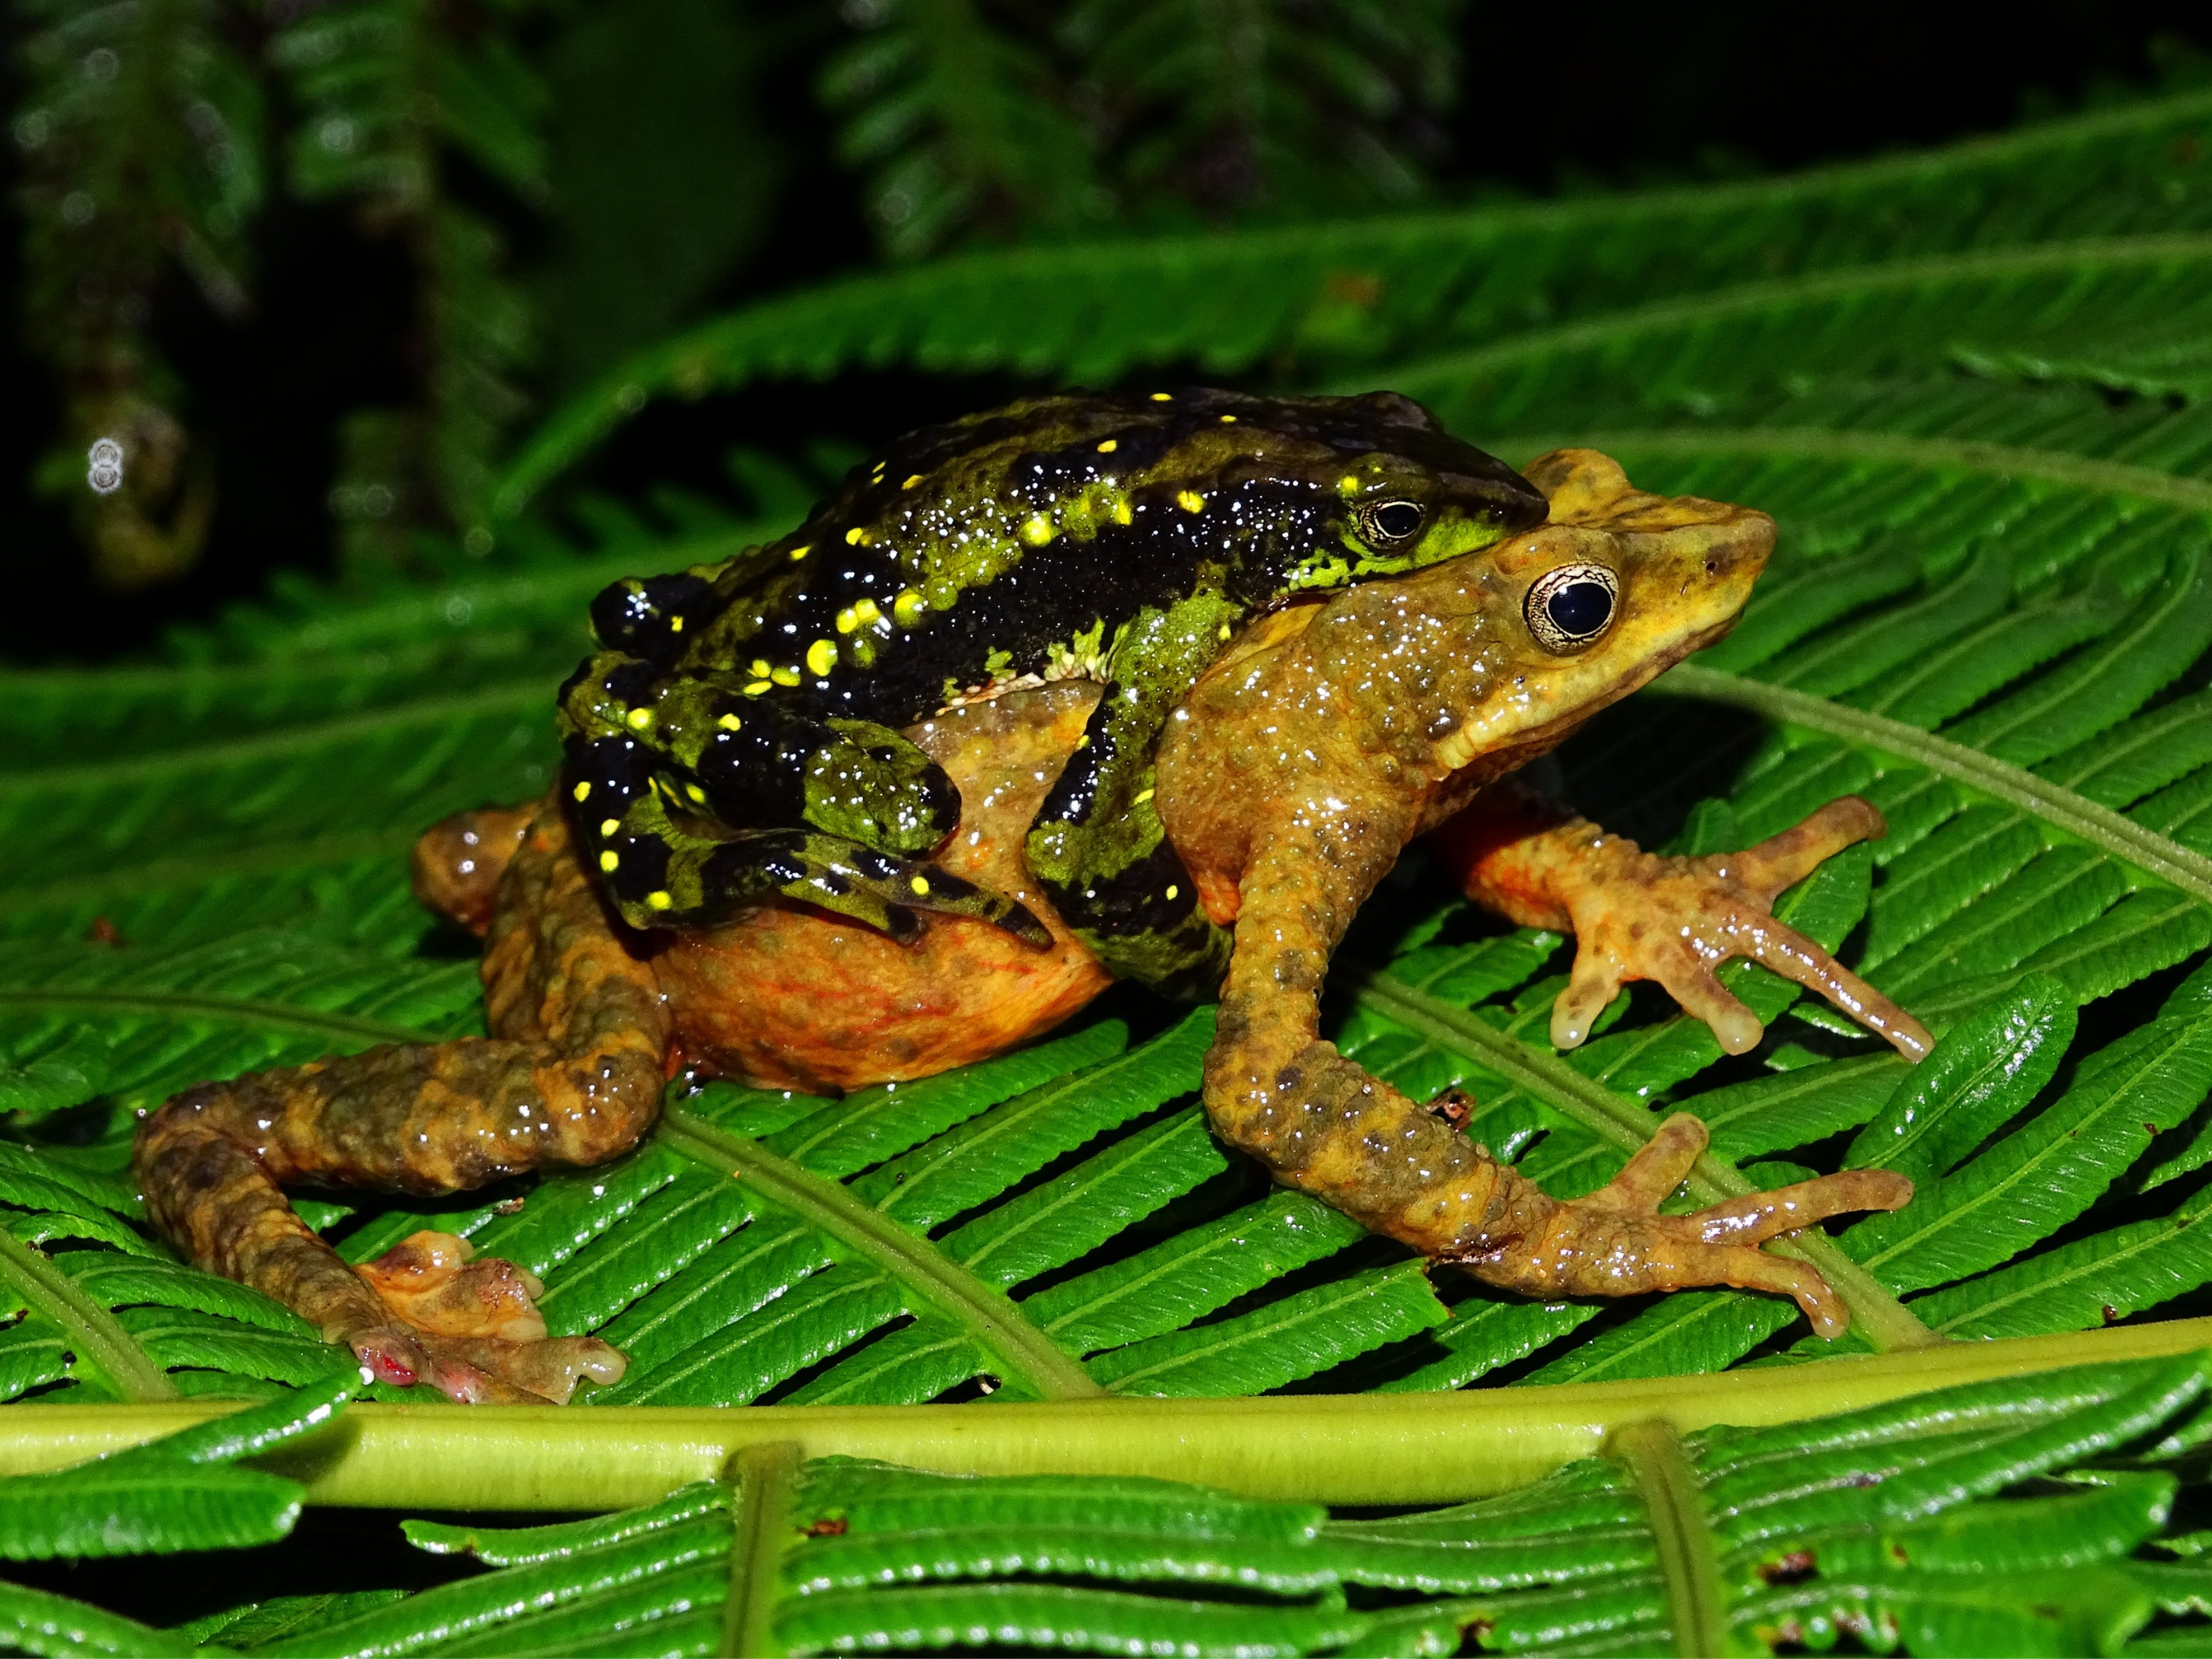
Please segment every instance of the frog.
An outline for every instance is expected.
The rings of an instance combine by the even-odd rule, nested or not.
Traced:
[[[276,1296],[387,1383],[425,1383],[457,1401],[543,1403],[621,1376],[624,1357],[599,1338],[547,1335],[531,1274],[428,1230],[356,1267],[300,1220],[285,1188],[312,1183],[432,1194],[622,1156],[653,1127],[669,1081],[720,1077],[824,1094],[928,1076],[1034,1042],[1125,979],[1171,999],[1219,999],[1200,1096],[1214,1133],[1269,1172],[1447,1269],[1546,1300],[1726,1285],[1792,1297],[1819,1334],[1840,1335],[1850,1313],[1814,1268],[1761,1246],[1837,1215],[1902,1206],[1912,1184],[1886,1169],[1846,1170],[1680,1216],[1662,1210],[1706,1145],[1703,1124],[1678,1112],[1596,1193],[1559,1200],[1461,1131],[1462,1097],[1416,1103],[1322,1036],[1322,990],[1353,917],[1417,842],[1470,899],[1510,922],[1574,934],[1576,956],[1549,1029],[1563,1049],[1585,1042],[1628,981],[1656,981],[1732,1054],[1750,1052],[1764,1029],[1713,971],[1743,957],[1814,991],[1913,1061],[1932,1043],[1914,1018],[1772,914],[1776,897],[1843,848],[1884,833],[1878,810],[1848,796],[1755,847],[1698,858],[1651,854],[1532,789],[1525,771],[1588,720],[1732,628],[1775,544],[1774,520],[1753,508],[1641,490],[1597,451],[1560,449],[1515,472],[1396,393],[1310,399],[1204,389],[1036,398],[911,434],[863,464],[791,534],[715,564],[615,583],[591,607],[595,645],[556,699],[563,766],[545,799],[458,814],[416,843],[414,888],[432,910],[482,936],[487,1037],[386,1047],[183,1091],[140,1125],[133,1159],[150,1218],[189,1260]]]

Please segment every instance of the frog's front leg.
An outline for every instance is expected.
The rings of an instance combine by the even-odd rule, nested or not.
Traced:
[[[651,967],[630,955],[574,857],[559,811],[539,811],[502,878],[483,974],[491,1039],[392,1047],[195,1088],[173,1098],[141,1127],[133,1161],[151,1218],[193,1262],[270,1293],[355,1353],[383,1381],[427,1381],[459,1401],[565,1401],[580,1376],[610,1382],[623,1372],[623,1356],[596,1339],[546,1339],[531,1277],[505,1261],[468,1259],[468,1246],[447,1235],[421,1233],[364,1270],[348,1266],[294,1212],[282,1188],[301,1183],[355,1185],[416,1194],[453,1192],[544,1165],[599,1164],[630,1148],[657,1115],[671,1036]]]
[[[1764,1240],[1850,1211],[1899,1208],[1911,1198],[1911,1182],[1887,1170],[1849,1170],[1678,1218],[1656,1212],[1705,1145],[1704,1127],[1683,1115],[1668,1120],[1611,1185],[1576,1201],[1556,1200],[1431,1112],[1341,1055],[1319,1036],[1319,995],[1329,957],[1355,911],[1412,829],[1387,806],[1367,807],[1339,793],[1328,811],[1306,814],[1258,847],[1243,879],[1235,947],[1206,1074],[1206,1108],[1221,1134],[1267,1164],[1278,1177],[1434,1259],[1456,1265],[1489,1283],[1535,1296],[1620,1295],[1717,1284],[1791,1295],[1823,1336],[1847,1328],[1849,1314],[1814,1269],[1759,1249]]]
[[[1088,721],[1083,738],[1045,799],[1026,841],[1026,860],[1064,922],[1110,971],[1170,996],[1204,997],[1219,985],[1231,941],[1201,909],[1197,885],[1166,836],[1155,805],[1155,750],[1164,724],[1231,634],[1237,609],[1218,595],[1200,593],[1169,608],[1142,612],[1117,641],[1108,664],[1110,677]]]
[[[1856,795],[1832,802],[1794,828],[1743,851],[1693,858],[1653,855],[1528,791],[1509,784],[1494,787],[1433,834],[1430,843],[1475,900],[1519,923],[1573,932],[1578,948],[1569,985],[1554,1003],[1551,1037],[1560,1048],[1578,1046],[1626,981],[1646,978],[1661,983],[1688,1012],[1705,1021],[1729,1054],[1748,1052],[1764,1034],[1757,1016],[1722,987],[1713,970],[1727,959],[1745,957],[1815,991],[1914,1061],[1929,1053],[1933,1038],[1910,1014],[1840,964],[1818,944],[1772,917],[1775,898],[1842,848],[1886,832],[1880,811]]]

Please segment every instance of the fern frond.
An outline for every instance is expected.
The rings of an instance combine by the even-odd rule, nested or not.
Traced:
[[[821,95],[844,117],[839,147],[847,162],[871,170],[866,210],[884,250],[898,258],[932,252],[969,230],[1001,239],[1018,230],[1061,232],[1103,218],[1109,204],[1097,178],[1085,133],[1063,105],[1041,51],[971,0],[873,0],[845,13],[861,35],[830,58],[821,77]]]
[[[1182,0],[1111,5],[1092,2],[1073,9],[1063,28],[1125,132],[1119,167],[1133,190],[1152,195],[1170,188],[1217,215],[1240,210],[1311,214],[1407,202],[1422,192],[1422,160],[1404,140],[1413,118],[1438,112],[1454,88],[1459,8],[1449,0],[1390,7],[1347,0],[1307,9],[1264,2],[1224,13]]]
[[[94,6],[44,0],[23,9],[33,30],[23,48],[24,105],[13,126],[27,160],[27,337],[59,376],[66,404],[65,435],[39,471],[45,490],[69,500],[103,583],[127,589],[173,578],[196,563],[212,509],[212,476],[205,453],[195,454],[182,418],[182,389],[147,331],[157,286],[179,266],[218,314],[236,318],[248,303],[248,234],[263,195],[261,88],[231,34],[235,21],[210,0],[162,0]]]
[[[526,203],[544,195],[544,88],[498,30],[473,31],[464,15],[394,0],[344,0],[303,14],[279,30],[270,50],[303,110],[289,161],[294,187],[309,200],[352,200],[370,227],[403,233],[422,280],[419,314],[432,364],[420,410],[360,411],[346,424],[344,463],[334,497],[351,550],[392,564],[406,559],[412,528],[436,518],[470,531],[473,551],[489,552],[492,540],[475,518],[499,446],[523,406],[514,377],[532,352],[530,307],[507,270],[505,237],[495,222],[459,201],[446,183],[449,151],[461,154]]]
[[[939,371],[1001,371],[1082,383],[1113,382],[1142,368],[1189,363],[1216,377],[1266,364],[1358,367],[1372,385],[1382,364],[1734,286],[1751,274],[1772,277],[2070,240],[2172,235],[2212,228],[2205,198],[2186,173],[2212,113],[2212,95],[2196,91],[1917,155],[1771,181],[1353,222],[1217,238],[1172,237],[967,256],[896,275],[858,278],[740,310],[637,357],[564,406],[516,453],[497,487],[497,511],[509,516],[651,398],[732,389],[769,376],[823,376],[847,364],[910,363]],[[1502,430],[1481,410],[1472,434]]]

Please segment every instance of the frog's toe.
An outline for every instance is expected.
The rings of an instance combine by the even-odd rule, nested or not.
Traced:
[[[1660,1215],[1657,1208],[1687,1175],[1708,1139],[1703,1124],[1685,1113],[1664,1122],[1650,1141],[1608,1185],[1578,1200],[1553,1204],[1531,1233],[1462,1264],[1484,1279],[1534,1296],[1621,1295],[1719,1285],[1786,1295],[1796,1301],[1819,1334],[1833,1338],[1849,1327],[1849,1312],[1814,1267],[1759,1249],[1768,1240],[1848,1212],[1902,1208],[1913,1194],[1911,1180],[1885,1169],[1850,1170],[1735,1199],[1689,1215]]]
[[[520,1341],[487,1337],[447,1336],[391,1325],[356,1334],[349,1344],[374,1380],[400,1386],[428,1385],[459,1404],[568,1404],[578,1382],[586,1378],[604,1386],[619,1380],[627,1367],[626,1358],[609,1345],[594,1338],[551,1338]]]
[[[1719,860],[1735,878],[1770,902],[1780,893],[1812,873],[1831,856],[1860,842],[1881,839],[1887,833],[1886,821],[1879,810],[1863,798],[1852,794],[1831,801],[1792,828]]]
[[[535,1276],[500,1258],[477,1257],[465,1238],[428,1231],[416,1233],[356,1271],[393,1316],[392,1322],[348,1335],[349,1346],[376,1379],[404,1386],[425,1382],[455,1401],[468,1403],[566,1403],[579,1382],[587,1377],[604,1385],[619,1379],[627,1364],[620,1352],[596,1338],[550,1338],[534,1302],[544,1288]]]
[[[544,1339],[546,1327],[534,1304],[544,1287],[535,1276],[500,1258],[477,1258],[471,1243],[455,1235],[422,1230],[412,1235],[371,1262],[356,1269],[399,1319],[416,1330],[450,1335],[489,1336],[514,1342]]]

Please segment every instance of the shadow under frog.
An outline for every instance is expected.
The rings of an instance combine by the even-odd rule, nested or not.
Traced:
[[[1164,715],[1149,794],[1173,859],[1152,864],[1163,895],[1232,940],[1203,1093],[1216,1132],[1290,1183],[1436,1260],[1529,1296],[1613,1295],[1721,1284],[1793,1296],[1821,1334],[1840,1334],[1849,1315],[1814,1269],[1758,1246],[1838,1213],[1903,1206],[1911,1183],[1886,1170],[1848,1170],[1676,1218],[1656,1213],[1706,1142],[1697,1119],[1676,1114],[1607,1187],[1559,1202],[1319,1037],[1319,1000],[1330,957],[1362,902],[1419,835],[1476,900],[1516,922],[1574,932],[1577,959],[1551,1021],[1555,1044],[1577,1045],[1626,980],[1655,979],[1738,1054],[1759,1040],[1759,1022],[1713,975],[1723,959],[1749,957],[1822,994],[1917,1060],[1929,1038],[1911,1018],[1770,914],[1774,897],[1841,848],[1883,832],[1872,806],[1847,797],[1758,848],[1703,859],[1657,858],[1520,787],[1509,776],[1595,713],[1730,628],[1772,547],[1771,520],[1723,503],[1639,493],[1603,455],[1567,449],[1527,469],[1549,513],[1472,552],[1267,608],[1237,629]],[[538,807],[465,813],[429,831],[416,852],[417,893],[489,940],[483,964],[489,1039],[386,1048],[179,1094],[142,1127],[135,1161],[151,1216],[193,1261],[283,1300],[388,1382],[427,1381],[459,1401],[566,1401],[580,1377],[612,1381],[624,1359],[595,1338],[546,1338],[530,1276],[447,1235],[421,1233],[367,1268],[346,1266],[294,1214],[281,1188],[301,1182],[446,1193],[538,1167],[595,1164],[636,1144],[678,1066],[817,1091],[925,1076],[1033,1038],[1080,1008],[1114,977],[1031,869],[1035,824],[1099,720],[1102,684],[1079,673],[963,699],[901,733],[957,791],[958,825],[907,878],[981,896],[889,931],[783,895],[754,899],[714,925],[639,932],[624,924],[585,856],[571,779]]]

